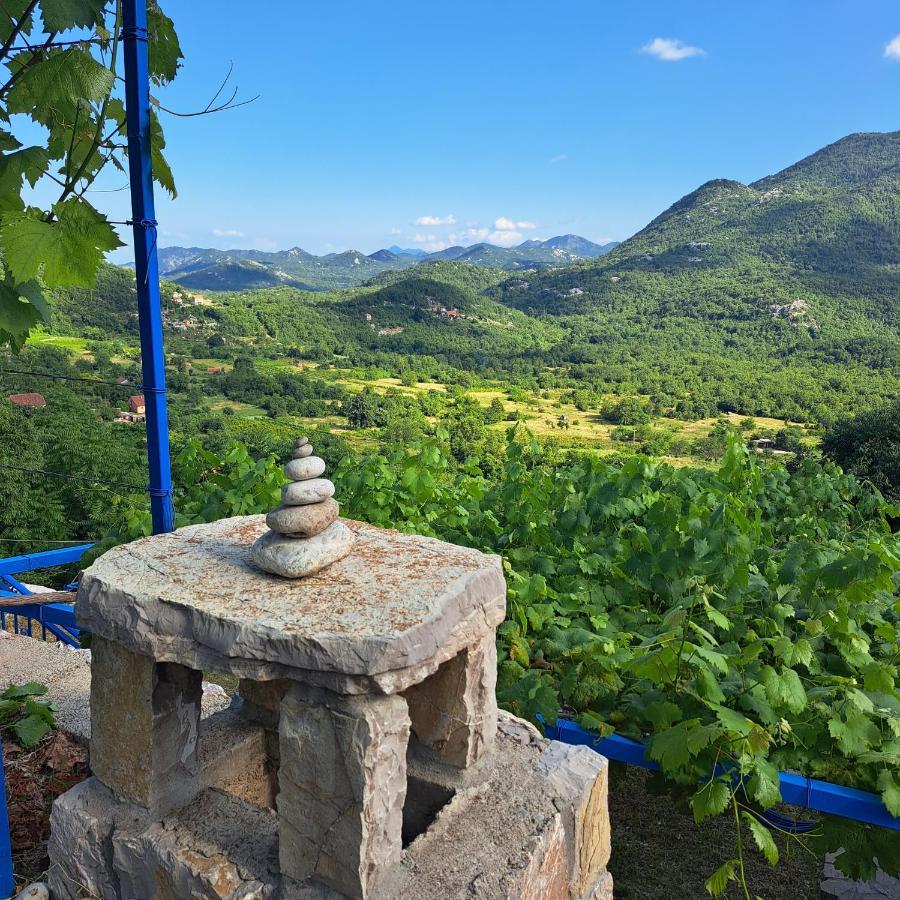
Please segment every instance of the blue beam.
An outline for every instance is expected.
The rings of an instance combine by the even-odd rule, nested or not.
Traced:
[[[791,773],[779,772],[779,779],[782,801],[788,804],[893,830],[900,831],[900,818],[892,816],[884,806],[879,795],[822,781]],[[658,771],[659,765],[645,756],[644,744],[616,735],[604,738],[584,729],[575,722],[560,718],[554,725],[545,727],[546,736],[568,744],[588,746],[609,759]]]
[[[6,791],[2,752],[2,737],[0,737],[0,898],[7,898],[12,897],[15,887],[12,859],[12,852],[6,801]]]
[[[174,519],[165,379],[165,367],[157,253],[157,223],[155,217],[151,159],[151,128],[146,0],[124,0],[122,34],[125,77],[126,117],[136,281],[146,422],[150,501],[153,533],[173,531]]]
[[[93,547],[93,543],[88,543],[0,559],[0,575],[12,575],[39,569],[74,563],[79,561],[85,553]]]

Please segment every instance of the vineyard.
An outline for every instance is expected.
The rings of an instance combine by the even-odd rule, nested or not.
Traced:
[[[740,836],[734,857],[709,878],[708,890],[720,895],[731,881],[743,882],[743,853],[753,844],[775,865],[779,854],[771,830],[756,814],[779,802],[778,770],[794,770],[837,783],[879,792],[888,810],[900,816],[900,695],[897,690],[900,543],[888,524],[892,509],[855,479],[809,461],[796,472],[756,461],[735,441],[717,471],[678,469],[637,457],[610,466],[591,456],[548,460],[536,444],[510,441],[503,476],[490,484],[476,474],[454,474],[436,444],[409,456],[371,457],[343,467],[340,484],[348,513],[376,523],[422,531],[503,554],[509,588],[508,620],[501,628],[500,700],[518,715],[554,721],[560,709],[576,715],[583,727],[649,741],[649,756],[659,762],[672,792],[689,796],[696,822],[722,813],[735,816]],[[895,834],[842,820],[827,818],[822,828],[802,839],[817,853],[844,847],[837,866],[858,878],[871,874],[876,858],[883,869],[896,873],[900,860]]]

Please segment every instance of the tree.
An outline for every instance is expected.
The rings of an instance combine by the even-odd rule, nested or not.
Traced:
[[[885,496],[895,501],[900,500],[900,400],[855,415],[838,419],[824,435],[822,443],[823,452],[846,470],[860,477],[869,479]]]
[[[379,426],[381,412],[379,399],[371,388],[365,388],[364,390],[354,395],[344,403],[344,412],[347,417],[350,426],[356,428],[367,428]]]
[[[48,317],[45,290],[65,286],[93,287],[105,253],[122,245],[111,223],[84,196],[100,173],[110,164],[124,171],[126,156],[121,44],[122,0],[10,0],[0,6],[0,63],[6,67],[0,86],[0,207],[4,213],[0,232],[0,343],[20,348],[31,328]],[[153,0],[148,9],[150,78],[157,88],[173,81],[181,64],[182,55],[174,25]],[[165,143],[155,100],[151,115],[152,160],[155,180],[174,197],[176,192],[172,174],[162,154]],[[23,195],[26,184],[41,196],[54,196],[46,206],[26,205]]]
[[[649,423],[653,417],[652,413],[646,404],[636,397],[626,397],[616,402],[605,405],[602,410],[602,417],[607,421],[613,424],[632,426]]]

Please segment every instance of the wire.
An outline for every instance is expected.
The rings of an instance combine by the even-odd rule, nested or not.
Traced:
[[[0,537],[0,543],[27,543],[32,544],[36,543],[43,544],[72,545],[79,545],[87,543],[97,543],[97,539],[88,538],[80,540],[54,540],[41,538],[25,539],[20,539],[4,538]]]
[[[45,470],[4,464],[0,464],[0,469],[4,469],[24,472],[32,474],[38,474],[65,479],[72,480],[85,481],[100,485],[105,485],[123,488],[144,493],[148,490],[147,486],[138,486],[130,484],[93,478],[88,476],[73,475]]]
[[[121,383],[114,381],[77,376],[73,376],[22,370],[1,369],[0,375],[9,374],[42,377],[54,380],[60,380],[91,383],[111,386],[128,390],[140,389],[142,386],[131,383]]]

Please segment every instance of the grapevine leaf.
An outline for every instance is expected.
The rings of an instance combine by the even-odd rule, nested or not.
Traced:
[[[21,283],[34,279],[40,272],[48,286],[68,285],[93,286],[104,253],[123,245],[105,217],[84,201],[72,198],[52,207],[57,220],[49,222],[30,213],[7,221],[0,229],[0,242],[5,252],[5,259],[15,278]]]
[[[44,27],[46,32],[65,31],[75,27],[87,27],[104,24],[103,14],[106,4],[106,0],[42,0],[41,5]]]
[[[847,755],[855,755],[863,753],[873,745],[880,737],[876,724],[866,715],[856,710],[852,710],[845,720],[835,717],[831,718],[828,722],[829,733],[837,742],[842,752]]]
[[[795,670],[789,668],[783,670],[780,677],[781,691],[785,706],[793,713],[799,713],[807,706],[807,695],[798,674]]]
[[[695,821],[698,824],[709,817],[723,813],[728,806],[731,799],[731,792],[728,786],[721,781],[708,781],[703,787],[694,794],[691,800],[691,805]]]
[[[183,55],[172,20],[163,13],[157,2],[150,2],[147,11],[149,68],[154,81],[158,84],[164,84],[174,79],[183,59]]]
[[[669,701],[657,701],[648,704],[644,711],[645,718],[653,725],[656,730],[670,726],[682,718],[682,712],[679,706]]]
[[[895,675],[892,667],[884,663],[873,662],[864,667],[864,685],[867,690],[872,691],[889,692],[893,690],[895,682]]]
[[[781,801],[778,768],[766,759],[756,758],[753,764],[753,773],[748,783],[748,789],[752,797],[765,809],[770,807]]]
[[[161,125],[155,111],[151,109],[151,129],[150,133],[151,149],[151,164],[154,178],[162,188],[168,192],[173,199],[177,197],[177,192],[172,171],[162,152],[166,145]]]
[[[15,285],[8,274],[0,284],[0,340],[6,339],[15,347],[21,346],[31,329],[41,322],[42,318],[47,321],[49,317],[38,283],[32,280],[21,285]]]
[[[724,895],[729,882],[736,879],[735,873],[739,862],[736,858],[727,861],[714,872],[705,882],[705,887],[708,893],[714,897],[719,897]]]
[[[749,827],[752,835],[757,846],[771,866],[777,865],[779,858],[779,852],[770,830],[764,825],[754,816],[744,810],[742,815]]]
[[[114,74],[99,62],[87,51],[74,47],[69,49],[55,52],[47,56],[44,61],[27,69],[10,89],[7,95],[8,112],[13,113],[28,113],[41,123],[53,122],[60,113],[73,110],[76,103],[83,100],[96,102],[101,100],[109,94],[114,84]]]
[[[885,807],[892,816],[896,817],[900,817],[900,783],[892,772],[888,769],[884,769],[878,774],[877,784]]]
[[[730,733],[735,733],[741,736],[748,735],[755,724],[741,713],[724,706],[719,705],[714,707],[718,719]]]
[[[707,669],[701,669],[697,676],[697,685],[698,693],[705,699],[717,704],[721,703],[725,700],[725,696],[720,687],[714,675]]]
[[[685,723],[680,723],[673,727],[657,731],[652,735],[648,743],[647,755],[652,759],[660,763],[664,770],[674,770],[687,763],[690,756],[684,727]]]
[[[32,188],[44,174],[49,162],[48,153],[43,147],[31,146],[6,154],[0,158],[0,195],[18,194],[22,191],[23,179],[27,181]]]

